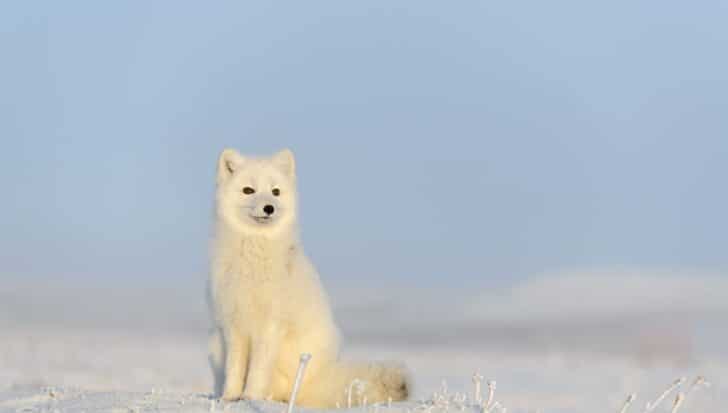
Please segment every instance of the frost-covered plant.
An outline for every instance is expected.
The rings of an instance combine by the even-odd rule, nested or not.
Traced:
[[[696,378],[688,391],[687,395],[689,395],[701,387],[705,387],[707,388],[711,386],[711,383],[706,380],[704,376],[698,376]]]
[[[659,397],[652,402],[648,402],[644,411],[644,413],[648,413],[653,411],[664,399],[666,396],[680,386],[680,385],[687,379],[683,377],[676,380],[667,388],[663,392]]]
[[[353,401],[352,399],[354,391],[356,391],[360,398],[360,402],[362,401],[361,397],[362,397],[365,387],[365,383],[361,380],[356,377],[350,384],[346,390],[347,400],[347,407],[351,409]]]
[[[702,387],[709,387],[710,383],[702,376],[697,376],[686,393],[680,392],[677,394],[672,406],[671,411],[673,413],[677,412],[684,402],[688,395]],[[673,391],[680,387],[686,380],[685,376],[676,380],[669,386],[653,401],[647,403],[643,413],[649,413],[655,410],[662,401]],[[626,413],[629,407],[634,401],[636,398],[636,394],[630,394],[622,406],[619,413]]]
[[[474,388],[473,398],[471,400],[467,393],[456,392],[451,393],[446,381],[442,381],[439,391],[433,392],[430,399],[426,400],[421,400],[415,411],[428,412],[447,413],[451,406],[461,412],[468,410],[480,413],[504,413],[508,410],[495,400],[496,381],[487,381],[488,391],[487,398],[484,399],[482,392],[483,376],[476,372],[472,377]]]
[[[472,379],[474,384],[474,401],[478,404],[480,404],[482,400],[481,393],[481,383],[484,377],[478,372],[477,372],[473,375]]]
[[[287,409],[287,413],[292,413],[295,402],[305,371],[307,365],[312,356],[308,353],[304,353],[300,355],[299,364],[294,381]]]
[[[685,397],[685,395],[681,392],[679,393],[678,393],[673,403],[673,407],[672,408],[671,413],[677,413],[677,412],[683,401]]]
[[[484,412],[487,413],[498,411],[502,413],[506,413],[507,411],[507,409],[498,402],[497,401],[493,403],[493,404],[489,409]]]
[[[490,380],[487,382],[488,388],[488,397],[485,403],[485,407],[488,408],[490,407],[494,400],[494,395],[496,387],[496,381]]]
[[[629,406],[633,403],[636,398],[636,395],[637,394],[633,393],[628,396],[619,412],[622,413],[626,413]]]

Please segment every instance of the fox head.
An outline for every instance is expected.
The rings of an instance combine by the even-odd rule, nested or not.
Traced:
[[[231,229],[240,233],[273,236],[293,230],[296,224],[297,208],[297,198],[295,176],[295,160],[291,150],[285,149],[268,158],[251,158],[242,155],[234,149],[224,149],[219,158],[217,168],[217,217]]]

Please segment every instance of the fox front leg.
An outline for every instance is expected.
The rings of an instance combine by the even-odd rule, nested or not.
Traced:
[[[251,339],[251,347],[250,360],[247,379],[244,392],[243,397],[247,399],[264,399],[271,393],[270,389],[273,373],[281,345],[282,335],[279,328],[275,326],[270,326],[263,333]]]
[[[224,336],[225,342],[225,351],[224,388],[222,398],[227,401],[233,401],[240,400],[242,396],[248,361],[249,343],[248,339],[234,332],[227,332]]]

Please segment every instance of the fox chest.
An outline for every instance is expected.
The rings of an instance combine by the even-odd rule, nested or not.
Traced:
[[[229,267],[214,283],[213,290],[217,313],[227,322],[235,322],[250,326],[259,323],[267,323],[283,316],[287,293],[285,267],[271,263],[265,265],[252,267]]]

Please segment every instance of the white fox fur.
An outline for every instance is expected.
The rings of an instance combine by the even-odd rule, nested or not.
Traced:
[[[339,337],[326,296],[316,271],[304,253],[298,236],[295,161],[290,150],[284,150],[267,159],[245,158],[233,149],[225,149],[218,160],[216,204],[216,232],[212,250],[212,261],[209,288],[210,307],[214,318],[214,326],[210,338],[210,360],[214,377],[216,394],[226,400],[270,398],[287,402],[301,353],[312,354],[296,403],[306,407],[332,407],[346,404],[346,391],[356,378],[364,384],[362,394],[353,396],[354,403],[366,398],[370,403],[406,399],[409,390],[404,368],[398,365],[342,363],[339,359]]]

